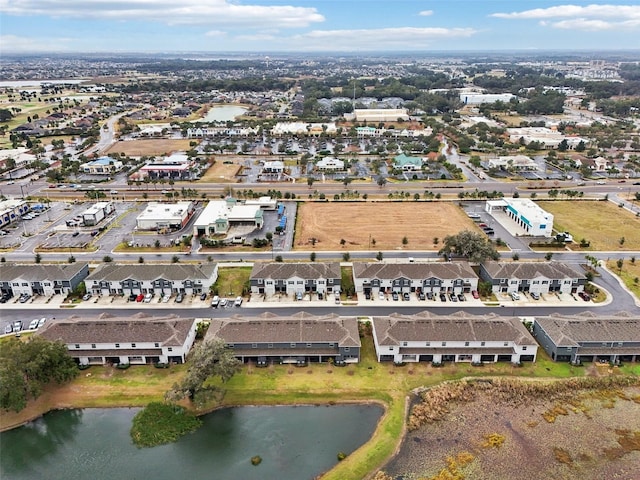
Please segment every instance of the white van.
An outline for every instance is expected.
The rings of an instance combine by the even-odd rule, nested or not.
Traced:
[[[512,300],[517,301],[515,300],[520,300],[520,295],[516,292],[511,292],[511,296]]]

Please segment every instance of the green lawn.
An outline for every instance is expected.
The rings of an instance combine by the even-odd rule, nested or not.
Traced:
[[[607,268],[614,274],[620,277],[628,289],[632,291],[636,298],[640,298],[640,259],[635,259],[633,263],[631,261],[631,257],[623,260],[622,270],[619,269],[616,261],[609,261],[607,264]]]
[[[218,271],[218,278],[214,285],[214,290],[221,296],[228,296],[230,297],[244,294],[248,291],[250,274],[251,274],[252,267],[230,267],[226,268],[220,268]]]

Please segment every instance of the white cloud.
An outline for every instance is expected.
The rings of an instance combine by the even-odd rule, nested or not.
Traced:
[[[223,37],[227,35],[227,32],[218,30],[210,30],[205,33],[205,36],[210,37]]]
[[[30,52],[70,51],[69,44],[74,40],[67,38],[49,38],[45,39],[29,37],[22,37],[14,35],[0,35],[0,52],[9,52],[13,53]]]
[[[0,13],[11,15],[40,15],[57,18],[76,18],[123,21],[138,21],[142,19],[173,25],[200,25],[239,26],[247,28],[269,26],[275,28],[305,27],[325,20],[316,8],[281,5],[257,5],[239,4],[229,0],[89,0],[81,2],[74,0],[51,0],[44,2],[40,0],[0,0]]]
[[[365,50],[393,50],[404,49],[411,50],[423,48],[434,42],[458,38],[468,38],[478,32],[471,28],[429,28],[399,27],[397,28],[367,29],[345,30],[316,30],[303,34],[293,36],[289,42],[298,48],[309,50],[335,50],[344,51],[352,49]]]
[[[621,19],[640,18],[640,6],[606,5],[597,5],[593,4],[588,6],[566,5],[562,5],[546,8],[541,8],[509,13],[495,13],[491,15],[492,17],[508,19],[537,19],[570,18]]]
[[[419,16],[430,16],[434,14],[433,10],[423,10],[418,13]]]

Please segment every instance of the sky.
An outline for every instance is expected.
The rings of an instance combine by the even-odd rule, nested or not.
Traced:
[[[393,52],[536,50],[615,50],[640,48],[640,0],[624,0],[611,3],[593,1],[484,0],[96,0],[0,0],[0,55],[33,52],[87,53],[92,52],[346,52]]]

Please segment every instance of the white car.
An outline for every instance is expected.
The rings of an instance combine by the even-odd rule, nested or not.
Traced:
[[[170,298],[170,294],[164,294],[162,298],[162,303],[166,303],[168,302]]]
[[[28,328],[30,330],[34,330],[38,328],[39,321],[40,320],[36,318],[31,321]]]
[[[381,300],[385,300],[385,296],[384,292],[380,291],[379,294],[379,299]]]
[[[219,304],[220,307],[224,307],[226,306],[228,302],[227,299],[223,298],[221,298]]]
[[[218,295],[215,295],[212,299],[211,305],[213,308],[217,308],[220,304],[220,299]]]
[[[144,298],[144,303],[150,303],[153,297],[153,294],[149,293],[147,293]]]
[[[520,295],[516,292],[511,292],[511,296],[512,300],[517,301],[515,300],[520,300]]]
[[[241,296],[237,296],[234,302],[234,306],[239,307],[240,307],[243,301],[242,297]]]
[[[41,328],[45,323],[47,319],[44,317],[39,320],[37,328]]]

